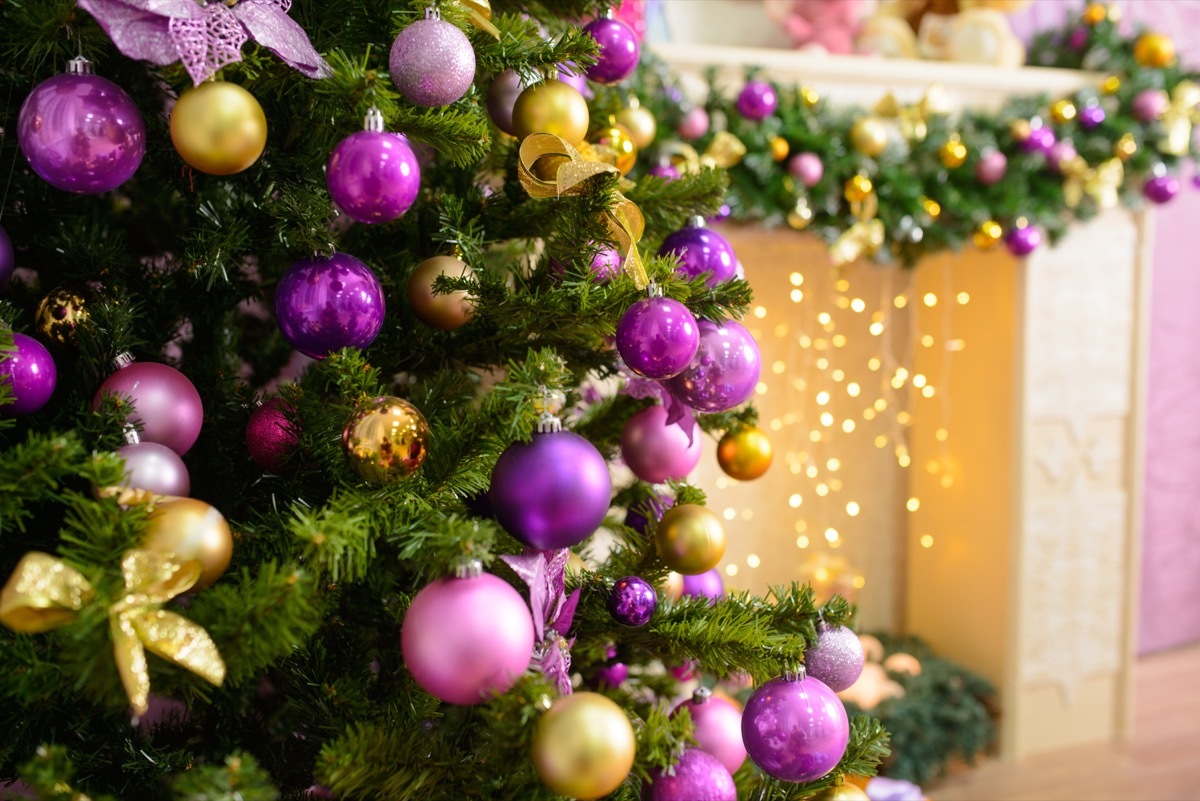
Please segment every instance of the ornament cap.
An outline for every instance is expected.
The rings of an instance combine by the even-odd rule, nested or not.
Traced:
[[[654,281],[650,281],[647,286],[647,296],[651,298],[656,298],[663,297],[664,293],[663,288]]]
[[[467,579],[478,578],[482,573],[482,563],[479,559],[471,558],[467,558],[459,562],[455,567],[455,577],[459,579]]]
[[[134,425],[126,423],[123,429],[122,435],[125,442],[130,445],[140,444],[140,437]]]
[[[706,220],[704,216],[700,215],[694,215],[689,221],[689,227],[696,228],[703,228],[706,224]]]
[[[562,431],[562,424],[561,419],[548,410],[542,412],[537,421],[536,426],[537,433],[557,433]]]
[[[693,692],[692,699],[693,704],[705,704],[710,702],[712,697],[712,693],[710,689],[705,687],[700,687]]]
[[[783,677],[785,681],[794,682],[804,681],[806,678],[806,668],[802,665],[796,665],[785,670]]]
[[[91,62],[86,58],[81,56],[71,59],[68,63],[67,73],[73,75],[91,75],[94,71]]]
[[[114,373],[126,367],[135,362],[135,358],[130,351],[122,351],[113,357],[110,363],[111,368]]]
[[[381,110],[375,106],[371,106],[367,111],[364,120],[364,130],[369,132],[382,133],[384,130],[384,120]]]

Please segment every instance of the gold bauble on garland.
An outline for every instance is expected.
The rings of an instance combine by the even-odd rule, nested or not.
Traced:
[[[973,236],[973,241],[976,247],[982,250],[990,250],[996,247],[1001,243],[1003,232],[1002,227],[996,222],[992,220],[988,220],[980,224]]]
[[[35,326],[42,339],[62,345],[75,342],[77,326],[84,323],[90,318],[83,295],[73,290],[62,288],[57,288],[46,295],[38,305]]]
[[[773,160],[777,162],[781,162],[788,157],[790,148],[787,140],[780,136],[776,136],[771,139],[770,144],[771,152]]]
[[[870,157],[876,157],[883,153],[888,143],[888,131],[884,122],[877,117],[869,116],[857,119],[852,125],[850,132],[850,139],[851,145],[857,152]]]
[[[873,183],[869,177],[860,173],[847,180],[844,184],[843,193],[846,200],[851,203],[860,203],[866,200],[874,191]]]
[[[1098,24],[1107,18],[1107,8],[1104,4],[1098,3],[1093,3],[1088,5],[1082,15],[1082,19],[1085,24],[1093,26]]]
[[[642,106],[636,97],[631,97],[628,106],[616,115],[616,121],[628,129],[636,146],[640,150],[650,147],[655,138],[657,130],[657,124],[654,116],[650,110]]]
[[[187,163],[199,171],[213,175],[229,175],[243,171],[255,163],[264,150],[267,138],[267,122],[262,108],[252,94],[240,86],[222,81],[209,81],[182,93],[170,115],[170,135],[176,150]]]
[[[460,259],[450,256],[436,256],[419,263],[410,277],[407,287],[407,299],[414,313],[423,323],[442,330],[453,330],[467,323],[474,314],[474,303],[466,290],[457,290],[440,294],[434,294],[434,283],[438,277],[444,275],[450,278],[474,278],[474,271]]]
[[[1135,155],[1138,149],[1137,142],[1131,133],[1125,133],[1113,144],[1113,155],[1120,160],[1125,161]]]
[[[550,79],[530,86],[521,92],[513,106],[513,126],[518,138],[523,139],[532,133],[548,133],[561,137],[573,146],[578,147],[586,137],[590,122],[590,118],[586,100],[575,88],[557,79]]]
[[[1032,123],[1028,120],[1022,119],[1018,119],[1011,122],[1009,126],[1010,133],[1015,141],[1022,142],[1029,138],[1032,130]]]
[[[772,463],[773,449],[770,440],[766,433],[756,426],[744,426],[736,430],[727,431],[718,443],[717,452],[718,463],[723,471],[732,478],[742,481],[754,480],[764,475]]]
[[[354,471],[362,478],[377,483],[393,483],[414,474],[427,456],[431,431],[419,409],[409,402],[397,397],[383,396],[364,402],[348,420],[342,431],[343,448]]]
[[[624,781],[632,768],[636,752],[636,740],[633,729],[624,710],[612,700],[596,692],[580,691],[557,699],[550,708],[538,721],[531,745],[532,762],[541,780],[555,793],[582,801],[600,798],[616,790]]]
[[[1171,38],[1162,34],[1148,32],[1140,36],[1137,40],[1134,47],[1134,59],[1143,66],[1153,68],[1164,68],[1174,63],[1176,55],[1175,45]]]
[[[939,158],[944,167],[951,169],[955,169],[962,166],[966,159],[968,151],[966,146],[962,141],[958,134],[953,134],[939,149]]]
[[[1071,100],[1061,99],[1051,105],[1050,111],[1050,115],[1054,122],[1058,124],[1065,124],[1075,119],[1077,114],[1077,108]]]
[[[680,504],[669,509],[659,522],[654,535],[656,550],[663,562],[677,572],[687,575],[694,575],[708,571],[717,565],[723,557],[726,545],[726,535],[722,524],[717,515],[705,507],[694,504]]]
[[[157,504],[148,517],[143,546],[147,550],[165,554],[173,554],[174,559],[181,562],[193,560],[199,561],[202,567],[201,575],[192,589],[197,590],[211,585],[224,573],[232,558],[233,540],[228,523],[218,510],[206,503],[192,498],[170,498]]]
[[[1101,85],[1101,89],[1104,94],[1111,95],[1115,94],[1120,90],[1121,84],[1120,78],[1114,75],[1106,78]]]
[[[610,164],[618,169],[622,175],[627,175],[637,163],[638,148],[630,131],[610,117],[610,124],[597,132],[590,141],[595,148],[601,162]]]
[[[811,801],[870,801],[868,794],[862,789],[854,784],[844,783],[839,785],[825,789],[812,797]]]

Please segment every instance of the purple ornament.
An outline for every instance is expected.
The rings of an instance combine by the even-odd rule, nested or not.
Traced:
[[[1163,204],[1172,200],[1180,191],[1180,181],[1173,175],[1166,174],[1153,176],[1143,185],[1143,194],[1146,199],[1156,204]]]
[[[487,106],[489,114],[493,122],[501,131],[512,136],[516,136],[516,130],[512,118],[514,105],[518,96],[526,87],[518,73],[511,69],[506,69],[495,76],[489,88],[487,98]],[[562,80],[562,74],[558,77]]]
[[[714,602],[724,596],[725,592],[724,582],[718,569],[714,568],[702,573],[692,575],[684,574],[682,578],[681,596],[687,597],[708,598]]]
[[[628,678],[629,668],[626,664],[619,662],[614,662],[596,669],[591,678],[592,686],[600,688],[616,689]]]
[[[656,493],[645,500],[631,506],[627,510],[624,524],[643,535],[649,522],[649,516],[654,518],[655,522],[661,519],[666,510],[672,507],[675,499]]]
[[[718,208],[717,212],[705,219],[708,223],[717,223],[726,220],[731,216],[732,212],[730,205],[726,203],[722,203]]]
[[[641,801],[737,801],[737,791],[732,776],[725,766],[714,756],[698,748],[687,748],[675,766],[670,770],[653,769],[650,773],[650,783],[643,792]]]
[[[584,31],[599,44],[599,54],[597,63],[587,70],[587,77],[591,80],[604,84],[615,84],[629,76],[637,66],[640,54],[640,47],[637,35],[630,26],[621,20],[602,17],[594,20],[584,27]]]
[[[649,297],[637,301],[624,312],[616,330],[617,348],[627,366],[638,375],[654,379],[664,379],[676,375],[687,367],[694,356],[699,345],[699,330],[697,321],[684,304],[671,298],[661,297]]]
[[[1075,51],[1080,51],[1086,46],[1089,36],[1089,28],[1082,26],[1072,29],[1068,38],[1068,44],[1069,48]]]
[[[695,690],[691,699],[680,704],[672,713],[672,718],[685,708],[692,718],[694,736],[700,749],[716,757],[731,774],[736,773],[745,761],[747,754],[742,738],[741,725],[742,712],[725,698],[715,697],[706,687]]]
[[[473,705],[487,701],[492,695],[505,693],[527,669],[533,656],[534,628],[530,611],[521,595],[504,581],[490,574],[482,573],[474,576],[438,579],[424,587],[413,600],[405,614],[401,630],[401,645],[404,660],[415,681],[427,692],[448,704]]]
[[[572,62],[566,62],[559,65],[558,80],[571,86],[577,90],[585,99],[591,99],[595,96],[588,83],[587,76]]]
[[[1167,110],[1170,101],[1165,91],[1157,89],[1146,89],[1139,92],[1132,100],[1131,109],[1135,118],[1144,123],[1149,123],[1159,118]]]
[[[1098,105],[1088,105],[1078,111],[1078,118],[1080,126],[1087,130],[1093,130],[1106,120],[1106,114],[1103,108]]]
[[[1042,236],[1040,229],[1032,225],[1020,227],[1015,227],[1009,233],[1006,239],[1006,245],[1009,251],[1015,256],[1022,257],[1029,255],[1041,244]]]
[[[125,461],[125,475],[119,486],[137,490],[142,490],[158,495],[186,497],[190,492],[190,477],[187,469],[180,457],[170,448],[154,442],[138,442],[120,447],[115,453]]]
[[[694,679],[699,674],[700,668],[699,664],[694,660],[688,659],[683,664],[668,667],[670,674],[679,681],[688,681]]]
[[[620,274],[623,260],[616,248],[606,247],[597,252],[591,261],[589,266],[593,276],[593,283],[604,284]]]
[[[863,647],[857,635],[851,630],[844,626],[833,627],[821,624],[818,628],[816,643],[805,652],[805,666],[808,676],[819,680],[836,693],[847,689],[857,681],[863,669],[865,658]]]
[[[791,175],[806,186],[810,188],[819,183],[823,176],[823,163],[817,154],[810,152],[802,152],[793,156],[788,163],[788,169]]]
[[[284,337],[293,347],[312,358],[323,359],[331,352],[345,347],[366,348],[375,338],[383,325],[385,304],[382,288],[376,276],[366,264],[345,253],[336,253],[331,256],[301,260],[293,265],[281,279],[275,294],[276,320]]]
[[[0,406],[0,416],[10,417],[31,414],[41,409],[50,399],[55,389],[57,377],[56,365],[48,350],[38,341],[24,334],[14,332],[12,336],[15,351],[0,354],[0,381],[7,383],[11,386],[12,403]]]
[[[677,132],[683,139],[694,140],[703,136],[708,132],[710,121],[706,109],[702,107],[694,107],[684,113],[677,127]]]
[[[11,239],[4,228],[0,225],[0,290],[4,290],[11,278],[15,268],[15,254]]]
[[[572,547],[593,534],[603,520],[610,504],[612,488],[607,463],[592,443],[569,430],[542,433],[535,433],[531,442],[516,442],[509,446],[500,457],[493,470],[490,496],[495,517],[509,533],[524,544],[543,550]]]
[[[653,484],[673,480],[683,480],[699,463],[702,451],[699,426],[690,414],[678,423],[668,423],[668,413],[662,405],[654,405],[637,412],[628,420],[621,437],[621,452],[626,463],[639,479]]]
[[[692,225],[668,235],[660,248],[658,256],[676,255],[679,259],[678,273],[688,278],[694,278],[709,272],[708,286],[713,287],[733,277],[736,260],[732,246],[721,234],[702,226]]]
[[[100,194],[118,187],[135,174],[145,153],[145,127],[138,109],[125,91],[106,78],[84,73],[72,73],[52,77],[38,85],[25,100],[19,114],[17,134],[20,149],[35,172],[54,187],[66,191],[84,194]]]
[[[1048,156],[1057,139],[1053,130],[1047,127],[1036,127],[1031,129],[1029,135],[1021,144],[1022,150],[1027,153],[1040,153]]]
[[[758,121],[762,120],[774,113],[778,104],[778,99],[775,89],[769,82],[754,80],[748,82],[740,92],[736,102],[736,109],[747,119]]]
[[[1061,172],[1064,166],[1073,160],[1077,157],[1077,152],[1073,144],[1070,140],[1059,140],[1051,149],[1048,155],[1047,160],[1048,165],[1056,172]]]
[[[849,741],[849,724],[845,708],[834,692],[817,679],[805,677],[802,670],[798,676],[779,677],[758,688],[747,702],[742,717],[742,736],[749,756],[760,769],[778,779],[791,782],[809,782],[828,774],[842,758]]]
[[[140,441],[160,443],[182,456],[192,447],[199,436],[203,422],[204,412],[199,394],[190,380],[179,371],[165,364],[153,362],[133,362],[117,370],[100,385],[93,399],[93,410],[99,410],[105,395],[127,396],[133,400],[127,419],[130,423],[141,424]]]
[[[1004,153],[995,149],[988,149],[982,155],[975,168],[976,179],[982,184],[991,186],[1003,179],[1007,170],[1007,159]]]
[[[245,434],[246,447],[254,463],[265,471],[277,473],[282,469],[287,457],[297,445],[298,437],[285,413],[282,400],[276,396],[267,400],[252,413],[246,427]]]
[[[404,137],[392,132],[365,130],[350,134],[336,145],[329,159],[326,174],[329,191],[336,205],[356,221],[368,224],[386,222],[399,218],[411,207],[420,190],[420,168],[415,155]]]
[[[475,55],[467,36],[455,25],[436,18],[427,18],[413,23],[401,31],[394,41],[390,51],[389,64],[392,80],[401,93],[412,103],[426,107],[446,106],[461,99],[472,86],[476,65]]]
[[[761,360],[757,343],[746,329],[736,321],[728,320],[720,324],[705,320],[699,320],[700,346],[692,362],[683,372],[666,382],[670,391],[691,408],[706,412],[728,411],[749,399],[755,390],[760,372]]]
[[[627,576],[615,582],[608,599],[608,609],[615,620],[622,625],[639,628],[649,622],[657,606],[657,596],[653,587],[639,576]]]
[[[677,180],[682,176],[677,168],[670,164],[660,164],[653,167],[648,171],[650,175],[661,178],[668,182]]]

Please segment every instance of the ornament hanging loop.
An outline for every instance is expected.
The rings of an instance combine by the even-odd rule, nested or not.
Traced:
[[[556,416],[548,410],[541,413],[536,423],[536,429],[537,433],[556,433],[562,431],[562,426],[561,419]]]
[[[663,288],[654,281],[650,281],[647,286],[647,296],[651,298],[656,298],[663,297],[664,293]]]
[[[135,362],[135,358],[131,352],[127,351],[122,351],[114,356],[110,362],[110,366],[113,372],[120,370]]]
[[[712,693],[710,689],[705,687],[700,687],[693,692],[692,699],[693,704],[702,704],[709,703],[712,697]]]
[[[478,578],[482,573],[482,563],[479,559],[471,558],[464,558],[455,567],[455,577],[461,579]]]
[[[804,681],[806,677],[806,668],[802,665],[794,665],[784,670],[784,679],[787,681]]]
[[[93,68],[90,61],[81,55],[72,59],[68,63],[67,73],[73,75],[89,75],[93,74]]]
[[[428,6],[425,11],[425,18],[428,19],[441,20],[441,15],[440,10],[435,6]]]
[[[382,113],[378,107],[372,105],[366,113],[364,120],[364,130],[370,132],[380,133],[384,132],[384,119]]]

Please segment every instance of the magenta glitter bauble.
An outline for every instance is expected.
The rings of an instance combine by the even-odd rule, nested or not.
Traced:
[[[653,768],[650,773],[650,782],[642,792],[642,801],[737,801],[737,791],[731,773],[715,756],[696,748],[687,748],[671,772]]]
[[[975,170],[976,179],[983,185],[992,185],[1003,179],[1007,170],[1007,158],[1003,152],[993,149],[985,151],[976,165]]]
[[[298,437],[285,413],[282,400],[276,396],[268,399],[252,413],[245,429],[245,441],[248,452],[255,464],[265,471],[277,473],[282,469],[287,457],[297,445]]]
[[[4,289],[10,280],[15,269],[15,254],[10,237],[2,226],[0,226],[0,290]]]
[[[567,548],[577,544],[593,534],[605,517],[611,500],[612,486],[607,464],[593,444],[577,434],[566,430],[534,434],[531,442],[517,442],[510,445],[499,458],[492,473],[490,496],[495,517],[509,533],[524,544],[543,550]]]
[[[699,346],[699,324],[684,304],[669,297],[649,297],[637,301],[626,310],[619,321],[615,335],[618,351],[628,367],[637,374],[654,379],[665,379],[678,374],[689,365]]]
[[[1167,93],[1159,89],[1144,89],[1136,94],[1131,103],[1131,110],[1135,118],[1144,123],[1149,123],[1159,118],[1167,109],[1170,103]]]
[[[699,463],[702,450],[701,434],[698,424],[690,414],[678,423],[667,423],[668,413],[662,405],[655,405],[639,411],[629,418],[621,436],[621,451],[624,461],[639,479],[652,484],[684,479]]]
[[[681,173],[677,168],[670,164],[662,164],[652,167],[649,171],[649,175],[660,178],[667,182],[677,180],[681,177]]]
[[[56,386],[57,372],[55,363],[50,353],[41,343],[29,336],[14,332],[12,336],[15,351],[0,354],[0,382],[9,384],[12,394],[12,403],[0,406],[0,416],[9,417],[31,414],[38,411],[50,400]]]
[[[327,184],[332,198],[339,208],[356,221],[369,224],[386,222],[399,218],[411,207],[420,190],[420,168],[416,157],[405,138],[395,133],[364,130],[349,135],[336,145],[329,159],[326,172]]]
[[[764,81],[754,80],[748,82],[740,92],[736,102],[736,108],[741,115],[750,120],[762,120],[774,113],[778,104],[778,97],[773,85]]]
[[[819,680],[835,692],[840,692],[852,686],[862,673],[865,657],[862,645],[857,635],[845,626],[831,627],[823,624],[818,626],[817,642],[805,652],[805,666],[808,676]]]
[[[674,255],[679,258],[678,273],[688,278],[695,278],[709,272],[708,286],[714,287],[734,276],[736,259],[732,246],[721,234],[702,226],[690,225],[667,236],[658,252],[659,256]]]
[[[1073,160],[1077,157],[1077,152],[1073,144],[1070,140],[1059,140],[1051,149],[1047,157],[1047,162],[1050,167],[1057,172],[1061,172],[1065,165]]]
[[[526,87],[519,74],[510,69],[506,69],[495,76],[490,84],[487,96],[487,107],[489,115],[493,122],[501,131],[512,136],[516,136],[516,130],[513,121],[513,108],[517,98]],[[560,81],[564,78],[560,75]]]
[[[741,725],[743,739],[748,755],[759,768],[772,777],[788,782],[809,782],[826,775],[835,767],[844,754],[849,741],[849,723],[845,708],[834,692],[816,678],[778,677],[755,690],[743,709]]]
[[[702,107],[694,107],[685,112],[677,126],[677,132],[683,139],[694,140],[704,136],[708,132],[710,121],[707,111]]]
[[[135,174],[145,153],[145,127],[139,111],[127,93],[113,82],[92,74],[65,74],[51,77],[37,86],[24,101],[18,118],[17,138],[22,153],[39,176],[58,189],[83,194],[100,194],[118,187]]]
[[[1149,179],[1143,186],[1143,194],[1146,199],[1156,204],[1163,204],[1172,200],[1180,191],[1180,183],[1174,175],[1158,175]]]
[[[685,573],[682,577],[681,588],[681,595],[687,597],[709,598],[714,602],[724,596],[725,588],[720,572],[716,567],[702,573],[690,575]]]
[[[1092,105],[1079,109],[1078,114],[1078,119],[1080,126],[1086,130],[1093,130],[1106,120],[1106,114],[1103,108],[1098,105]]]
[[[428,18],[414,22],[399,33],[392,45],[389,58],[389,64],[392,80],[401,93],[414,104],[426,107],[446,106],[462,98],[471,87],[475,75],[476,63],[475,55],[468,38],[458,27],[440,19]]]
[[[817,154],[810,152],[803,152],[795,155],[788,161],[788,169],[790,174],[806,186],[810,188],[819,183],[823,176],[823,163]]]
[[[445,702],[460,705],[472,705],[486,702],[492,695],[505,693],[526,670],[532,658],[534,643],[534,628],[530,611],[521,595],[504,581],[490,574],[484,573],[472,577],[439,579],[426,586],[416,595],[405,614],[401,630],[401,645],[404,660],[415,681],[427,692]]]
[[[199,394],[190,380],[179,371],[165,364],[153,362],[134,362],[121,368],[107,378],[96,391],[92,406],[93,410],[99,410],[105,395],[111,394],[120,397],[128,397],[133,401],[127,418],[130,423],[141,424],[140,441],[160,443],[182,456],[193,446],[199,435],[203,424],[204,410]]]
[[[1030,225],[1022,227],[1016,227],[1011,230],[1005,239],[1007,248],[1013,255],[1020,257],[1027,256],[1040,246],[1042,239],[1042,232],[1035,226]]]
[[[736,772],[745,761],[747,754],[742,738],[741,725],[742,712],[734,704],[723,698],[713,696],[705,687],[694,692],[693,698],[680,704],[672,713],[672,718],[683,709],[687,709],[693,721],[693,733],[700,749],[716,757],[731,774]]]
[[[627,576],[615,582],[608,599],[608,609],[614,620],[623,625],[633,627],[640,627],[649,622],[657,606],[657,595],[653,587],[639,576]]]
[[[614,84],[628,77],[637,66],[640,54],[640,45],[636,34],[630,26],[618,19],[598,18],[587,24],[583,30],[599,44],[598,62],[587,70],[587,78],[602,84]]]
[[[1029,153],[1039,152],[1047,156],[1057,140],[1054,131],[1047,127],[1036,127],[1031,130],[1028,137],[1021,142],[1021,147],[1024,152]]]
[[[174,451],[163,445],[152,442],[139,442],[119,447],[115,453],[125,461],[125,475],[119,486],[136,490],[141,490],[158,495],[185,497],[190,494],[190,476],[184,463]]]
[[[281,279],[275,293],[275,310],[277,323],[284,337],[293,347],[312,358],[323,359],[331,352],[345,347],[366,348],[375,338],[384,324],[385,304],[382,288],[376,276],[366,264],[346,253],[336,253],[331,256],[301,260],[293,265]]]
[[[730,319],[720,324],[705,320],[699,320],[700,344],[696,355],[685,370],[666,382],[669,389],[681,400],[693,409],[706,412],[728,411],[749,399],[755,390],[760,373],[761,359],[757,343],[743,325]]]

